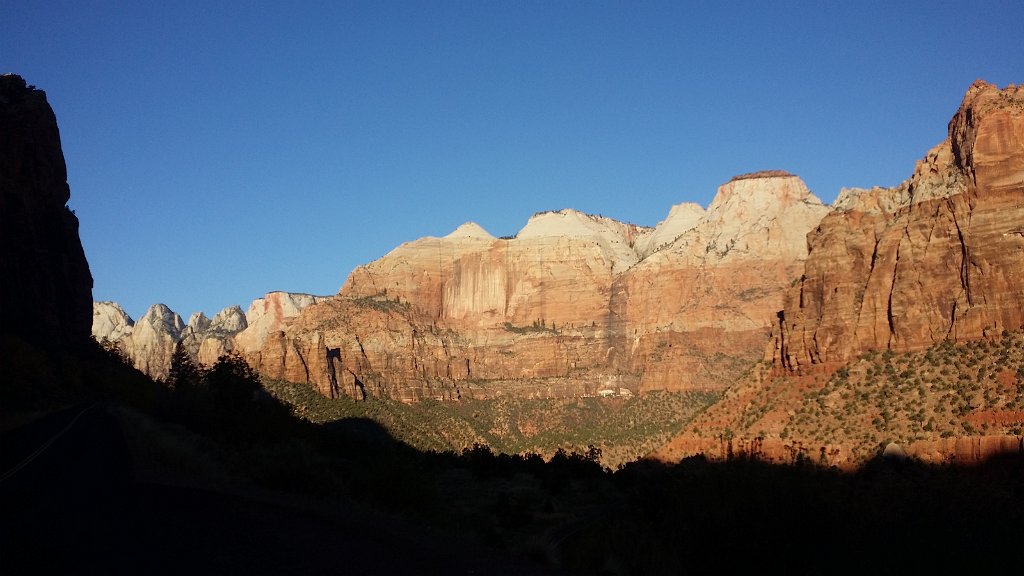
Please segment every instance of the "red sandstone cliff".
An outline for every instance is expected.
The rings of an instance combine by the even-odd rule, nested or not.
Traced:
[[[844,192],[834,209],[808,237],[809,254],[801,281],[788,293],[766,356],[780,369],[795,371],[827,363],[842,363],[868,349],[919,350],[945,339],[963,341],[1024,326],[1024,87],[999,88],[981,81],[972,85],[949,125],[949,137],[919,162],[912,177],[897,188]]]
[[[615,279],[610,307],[629,372],[639,374],[641,390],[660,389],[673,390],[722,388],[735,380],[758,359],[786,289],[799,276],[807,252],[805,234],[829,211],[807,188],[799,178],[781,171],[743,175],[722,186],[707,212],[693,228]]]
[[[333,300],[308,308],[289,328],[269,336],[261,352],[249,355],[254,365],[266,376],[311,383],[326,394],[380,394],[403,399],[476,397],[512,394],[533,397],[569,396],[621,390],[721,388],[758,360],[783,296],[806,254],[805,235],[827,211],[796,176],[776,172],[752,174],[723,185],[708,211],[689,205],[677,206],[655,230],[568,210],[536,214],[513,239],[496,239],[474,223],[466,224],[444,238],[424,238],[404,244],[378,260],[356,269]]]

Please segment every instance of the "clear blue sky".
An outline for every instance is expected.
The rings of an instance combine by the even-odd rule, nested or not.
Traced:
[[[1024,82],[1024,2],[551,2],[335,2],[315,3],[181,2],[56,2],[12,0],[0,6],[0,72],[15,72],[46,91],[59,120],[75,210],[95,281],[94,298],[119,301],[137,319],[152,302],[164,302],[183,315],[247,303],[270,289],[334,294],[352,269],[417,236],[446,234],[464,221],[474,220],[496,235],[514,234],[535,211],[568,207],[653,226],[679,201],[709,203],[719,185],[737,173],[778,168],[796,173],[827,203],[845,186],[895,185],[910,175],[916,160],[945,137],[946,124],[974,78],[1005,84]]]

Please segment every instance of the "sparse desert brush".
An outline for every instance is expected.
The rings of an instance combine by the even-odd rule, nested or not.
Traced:
[[[806,394],[786,424],[788,435],[850,444],[866,449],[873,434],[882,430],[896,442],[944,438],[967,434],[1012,434],[1015,427],[1012,416],[1000,418],[1000,414],[1021,410],[1021,392],[1024,388],[1024,333],[1007,331],[999,340],[970,342],[959,344],[943,341],[924,351],[911,353],[869,352],[835,373],[820,390]],[[750,407],[747,413],[756,413],[756,407]]]

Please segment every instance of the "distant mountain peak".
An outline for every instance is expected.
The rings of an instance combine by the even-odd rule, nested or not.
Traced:
[[[474,222],[470,221],[461,225],[445,237],[449,239],[460,238],[476,238],[492,240],[496,239],[481,226]]]
[[[797,176],[784,170],[763,170],[737,175],[731,178],[729,182],[741,180],[777,178],[792,178]]]

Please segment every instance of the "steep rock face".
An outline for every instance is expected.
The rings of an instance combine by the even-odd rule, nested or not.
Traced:
[[[648,229],[570,210],[535,214],[514,239],[495,239],[476,224],[466,224],[445,238],[424,238],[404,244],[376,262],[355,269],[331,305],[313,306],[279,340],[269,341],[261,365],[289,350],[277,372],[290,378],[315,383],[322,391],[331,389],[323,370],[308,371],[309,359],[325,356],[325,348],[338,348],[347,369],[361,381],[383,382],[366,391],[411,400],[426,397],[486,396],[511,392],[535,396],[583,394],[603,381],[608,348],[601,343],[607,337],[608,297],[616,270],[624,270],[639,259],[635,243]],[[357,362],[353,364],[342,342],[359,340]]]
[[[192,313],[186,325],[179,315],[161,303],[151,306],[144,317],[135,323],[116,302],[94,302],[92,334],[99,341],[113,343],[128,356],[136,368],[154,378],[160,379],[166,376],[175,347],[179,340],[195,361],[204,366],[211,366],[222,356],[229,353],[247,354],[261,350],[268,334],[283,329],[305,308],[326,297],[280,292],[273,292],[252,302],[247,314],[237,305],[227,307],[219,312],[211,319],[201,312]]]
[[[79,346],[88,341],[92,322],[92,279],[78,233],[78,220],[67,206],[70,194],[65,163],[55,116],[42,91],[29,86],[17,74],[0,75],[0,248],[0,325],[3,331],[17,334],[39,345],[56,347]]]
[[[242,329],[234,338],[235,347],[242,353],[252,353],[260,350],[269,334],[283,329],[303,310],[318,301],[323,301],[325,297],[306,294],[279,292],[269,292],[262,298],[254,299],[245,315],[245,324]]]
[[[658,224],[652,232],[644,237],[639,247],[639,251],[642,257],[646,257],[656,251],[666,247],[674,242],[679,236],[695,227],[705,215],[705,209],[696,203],[682,203],[672,207],[667,218]]]
[[[104,301],[93,303],[93,320],[91,334],[98,342],[117,342],[131,334],[135,321],[115,302]]]
[[[185,334],[193,334],[205,331],[209,329],[212,321],[201,311],[192,314],[188,319]]]
[[[265,377],[313,384],[324,396],[385,396],[400,400],[486,398],[504,394],[540,398],[595,394],[604,383],[600,375],[586,370],[581,360],[591,353],[592,341],[583,337],[552,333],[548,330],[512,332],[502,329],[474,333],[472,339],[453,329],[441,327],[434,319],[414,311],[410,305],[383,297],[355,298],[338,296],[312,305],[284,330],[269,334],[261,351],[246,355],[252,365]]]
[[[231,352],[235,349],[234,336],[247,327],[246,317],[239,306],[235,305],[226,308],[217,313],[211,321],[201,312],[194,313],[190,318],[188,324],[182,332],[180,338],[186,349],[201,365],[208,366],[214,364],[223,355]]]
[[[426,316],[464,330],[490,329],[508,322],[515,326],[528,325],[539,321],[578,325],[602,322],[607,314],[607,293],[615,272],[623,270],[640,258],[634,248],[635,238],[642,228],[570,210],[535,214],[514,239],[496,240],[488,234],[468,235],[454,233],[444,238],[423,238],[400,246],[381,259],[354,270],[340,292],[341,296],[358,297],[388,296],[407,303]]]
[[[569,210],[538,213],[513,239],[496,239],[472,222],[443,238],[430,237],[403,244],[381,259],[356,269],[333,301],[308,308],[289,328],[268,338],[260,354],[251,356],[262,373],[315,385],[326,394],[383,394],[406,400],[511,394],[539,397],[595,394],[599,388],[680,389],[720,387],[759,358],[782,294],[806,251],[804,236],[826,210],[798,178],[781,172],[740,178],[724,186],[707,212],[693,205],[678,205],[655,230]],[[329,376],[328,355],[351,376],[353,385],[340,385]],[[660,249],[643,257],[655,241]]]
[[[185,325],[180,316],[163,304],[153,304],[141,319],[136,322],[130,335],[122,340],[122,349],[128,356],[136,368],[156,379],[166,378],[175,346],[180,338]]]
[[[741,175],[722,186],[709,208],[691,228],[615,280],[610,306],[623,353],[629,358],[628,371],[639,375],[639,389],[667,389],[720,388],[734,379],[761,357],[761,351],[785,292],[793,278],[797,277],[807,252],[804,235],[829,211],[797,177],[778,171]]]
[[[949,125],[949,137],[919,162],[911,178],[893,190],[846,191],[833,210],[808,237],[810,252],[802,279],[789,293],[765,355],[778,369],[793,371],[845,362],[867,349],[919,350],[945,339],[964,341],[1024,326],[1024,88],[1011,86],[1003,90],[980,81],[972,85]]]

